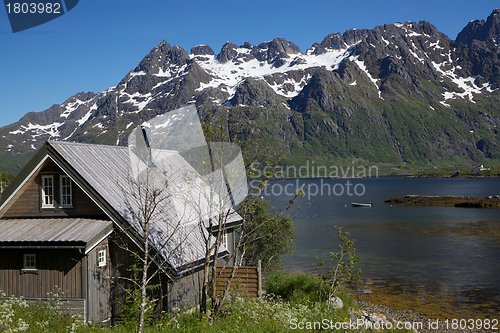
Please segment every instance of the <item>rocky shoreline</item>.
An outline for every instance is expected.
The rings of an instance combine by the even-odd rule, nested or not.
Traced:
[[[403,198],[396,198],[385,200],[384,203],[407,205],[409,205],[443,206],[462,207],[469,208],[500,208],[500,195],[490,196],[484,198],[480,198],[460,196],[430,196],[412,195],[408,195]]]
[[[362,318],[366,320],[370,320],[372,323],[381,322],[387,323],[388,322],[395,326],[398,322],[402,323],[422,323],[420,327],[416,324],[409,331],[421,333],[429,332],[438,333],[459,332],[463,333],[490,332],[486,330],[474,329],[451,329],[451,322],[446,323],[446,321],[429,318],[420,313],[410,310],[397,310],[389,306],[374,304],[359,298],[356,301],[361,310],[357,312],[352,312],[350,315],[353,321]]]

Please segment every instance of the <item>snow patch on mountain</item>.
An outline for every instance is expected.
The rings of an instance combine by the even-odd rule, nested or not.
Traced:
[[[445,49],[439,45],[439,40],[433,43],[430,43],[429,47],[435,49]]]
[[[77,121],[77,122],[79,125],[80,126],[84,124],[89,119],[91,115],[94,110],[97,110],[97,106],[96,103],[94,103],[87,113],[81,118],[78,120]]]
[[[20,129],[13,131],[9,132],[9,134],[17,135],[18,134],[24,134],[28,132],[35,132],[31,135],[33,139],[39,136],[43,135],[47,135],[51,138],[55,137],[59,137],[60,135],[58,128],[65,123],[55,122],[47,125],[42,125],[29,123],[26,125],[21,125]]]
[[[129,103],[137,107],[137,110],[130,113],[138,113],[144,109],[148,103],[152,101],[153,100],[152,93],[150,92],[146,94],[141,94],[137,92],[133,94],[132,95],[125,92],[121,92],[120,98],[124,96],[129,98],[129,99],[121,103]]]
[[[449,66],[451,61],[446,61],[442,63],[437,63],[433,61],[432,64],[438,73],[439,73],[445,78],[449,79],[461,89],[464,91],[462,92],[444,92],[443,95],[444,100],[439,102],[444,106],[451,107],[446,102],[447,100],[461,98],[465,99],[467,98],[470,102],[475,103],[473,94],[480,94],[484,92],[492,92],[491,86],[490,82],[482,84],[483,85],[479,86],[475,83],[479,76],[469,77],[460,77],[455,73],[456,69],[462,69],[458,66],[454,66],[447,70],[442,69],[443,66]]]
[[[292,71],[303,70],[315,67],[325,67],[330,70],[334,70],[338,68],[339,63],[351,54],[350,47],[338,50],[328,49],[326,53],[316,55],[313,48],[305,54],[298,53],[289,55],[282,66],[276,67],[273,63],[269,63],[265,61],[260,61],[254,58],[244,62],[239,58],[223,63],[219,62],[216,56],[207,57],[206,55],[201,56],[191,55],[191,58],[195,60],[201,68],[214,77],[209,83],[201,83],[197,91],[200,91],[210,87],[222,89],[226,91],[233,97],[235,88],[240,82],[250,77],[257,78],[263,78],[275,74],[283,74]],[[276,84],[270,85],[276,93],[285,97],[290,98],[297,96],[305,83],[303,78],[298,82],[290,78],[282,84]],[[235,50],[239,56],[244,56],[249,54],[251,50],[247,48],[236,48]],[[291,84],[295,89],[284,89],[283,84]]]
[[[160,67],[159,70],[159,72],[155,74],[156,76],[161,77],[171,77],[172,75],[170,70],[168,70],[164,71],[163,68]]]
[[[412,39],[410,42],[411,44],[411,48],[408,48],[409,52],[417,59],[423,64],[425,64],[425,59],[420,57],[417,53],[418,52],[424,53],[420,50],[419,50],[413,41]]]
[[[78,109],[78,107],[87,103],[86,101],[82,101],[78,99],[76,101],[68,103],[65,108],[66,108],[64,112],[62,113],[61,113],[60,117],[65,118],[66,118],[74,111]]]
[[[90,107],[88,112],[81,118],[75,121],[79,124],[75,128],[70,135],[64,138],[63,141],[65,141],[72,137],[75,132],[83,125],[89,120],[93,112],[94,111],[98,109],[97,105],[94,101],[94,104]]]
[[[288,98],[292,98],[298,95],[298,94],[307,83],[313,75],[309,74],[303,77],[300,81],[297,81],[292,78],[286,78],[283,83],[279,84],[275,83],[276,84],[268,84],[277,94],[284,96]]]
[[[384,100],[379,89],[379,87],[378,83],[379,79],[377,79],[373,78],[371,74],[369,72],[364,62],[359,60],[358,61],[359,55],[355,55],[357,56],[351,56],[350,55],[349,60],[352,61],[357,64],[360,69],[364,72],[373,83],[375,86],[378,92],[378,95],[380,99]]]
[[[147,73],[143,71],[138,71],[140,72],[130,72],[129,75],[129,81],[135,76],[137,76],[146,75]]]

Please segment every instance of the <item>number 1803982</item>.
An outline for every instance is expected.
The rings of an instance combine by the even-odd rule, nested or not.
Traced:
[[[7,13],[10,14],[12,13],[17,14],[37,14],[35,13],[42,14],[61,14],[61,4],[56,2],[57,3],[7,3],[6,5]]]

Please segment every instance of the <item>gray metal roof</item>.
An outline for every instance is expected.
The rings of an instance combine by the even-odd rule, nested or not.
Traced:
[[[205,246],[203,238],[209,234],[204,230],[200,231],[200,220],[205,222],[210,218],[216,218],[221,210],[217,203],[217,195],[213,193],[200,176],[196,170],[175,151],[156,150],[158,164],[162,163],[163,172],[153,169],[148,177],[155,187],[167,185],[165,195],[164,205],[159,213],[155,215],[152,224],[154,229],[149,240],[151,245],[160,250],[164,258],[173,267],[177,269],[204,258],[205,254]],[[135,163],[136,158],[126,147],[60,142],[50,141],[49,145],[54,148],[75,171],[119,214],[140,234],[142,234],[140,226],[140,208],[134,197],[137,191],[131,182],[131,178],[140,178],[146,171],[140,167],[140,163]],[[228,209],[229,217],[225,223],[229,223],[241,220],[240,216],[231,209]]]
[[[0,219],[0,242],[4,243],[15,242],[79,242],[88,243],[101,233],[104,230],[112,226],[112,221],[97,220],[80,218],[44,218],[42,219]]]

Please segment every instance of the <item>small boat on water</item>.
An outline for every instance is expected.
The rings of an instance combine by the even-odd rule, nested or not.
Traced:
[[[352,206],[355,207],[370,207],[373,205],[370,201],[370,203],[354,203],[353,201]]]

